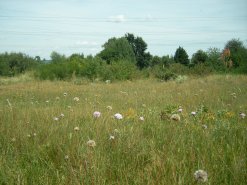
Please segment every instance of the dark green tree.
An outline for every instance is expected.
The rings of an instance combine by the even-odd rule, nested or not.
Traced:
[[[240,67],[247,66],[247,49],[244,45],[243,42],[238,39],[233,39],[229,41],[228,41],[225,46],[225,49],[230,49],[230,58],[233,62],[233,65],[236,69],[236,67]]]
[[[179,47],[176,51],[174,56],[174,60],[177,64],[178,63],[188,66],[186,65],[189,65],[189,60],[187,52],[181,47],[179,45]]]
[[[132,34],[128,33],[126,34],[125,35],[126,40],[127,39],[129,43],[132,47],[134,52],[137,63],[136,64],[138,68],[142,69],[149,66],[151,61],[152,57],[150,53],[146,52],[147,46],[146,42],[140,37],[136,37]]]
[[[129,61],[133,63],[136,63],[135,55],[133,50],[127,39],[123,37],[119,38],[114,38],[116,37],[109,39],[103,46],[104,49],[98,54],[99,57],[106,61],[107,61],[108,64],[114,61],[125,60]]]
[[[196,64],[205,63],[207,59],[208,58],[207,53],[202,50],[198,50],[197,52],[193,54],[191,61],[192,61],[192,64]]]

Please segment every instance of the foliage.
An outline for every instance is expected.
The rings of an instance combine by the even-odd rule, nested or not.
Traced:
[[[188,66],[189,64],[189,60],[187,52],[181,47],[179,45],[179,47],[176,51],[174,56],[174,60],[177,64],[178,63]]]
[[[192,64],[197,65],[195,64],[205,63],[207,59],[208,58],[207,53],[202,50],[198,50],[197,52],[193,54],[191,61],[192,61]]]
[[[247,73],[247,49],[244,45],[243,42],[238,39],[232,39],[226,43],[225,48],[231,49],[230,50],[230,57],[233,62],[233,66],[236,68],[240,68],[237,70],[240,72]]]
[[[142,69],[149,66],[150,65],[151,55],[149,52],[146,52],[147,46],[146,42],[140,37],[135,37],[133,34],[127,33],[125,36],[129,43],[132,47],[134,52],[137,63],[137,67],[141,69]]]
[[[109,64],[114,61],[123,60],[129,61],[133,63],[136,63],[136,60],[134,52],[131,45],[129,43],[127,39],[123,37],[119,38],[114,38],[116,37],[109,39],[103,46],[104,49],[97,55],[108,62],[107,63]]]
[[[32,58],[22,53],[2,53],[4,54],[0,54],[0,76],[13,76],[18,74],[23,73],[34,68],[38,65],[38,62]]]

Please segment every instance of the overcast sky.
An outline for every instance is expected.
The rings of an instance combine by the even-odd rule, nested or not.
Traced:
[[[210,47],[217,47],[222,49],[227,41],[233,38],[240,38],[246,46],[247,40],[247,0],[139,0],[39,0],[0,0],[0,52],[10,51],[23,52],[29,55],[34,56],[38,55],[42,57],[49,58],[51,52],[56,51],[68,55],[73,53],[96,54],[102,49],[102,45],[111,37],[120,37],[129,32],[142,37],[148,45],[148,50],[154,55],[173,55],[178,47],[182,46],[190,55],[194,53],[199,49],[207,50]]]

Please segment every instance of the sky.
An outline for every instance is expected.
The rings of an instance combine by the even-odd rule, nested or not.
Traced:
[[[56,51],[67,56],[73,53],[84,53],[84,55],[94,55],[98,53],[102,50],[102,46],[109,38],[116,37],[121,37],[128,33],[132,33],[136,36],[142,37],[148,46],[148,51],[153,55],[163,56],[166,55],[174,55],[176,49],[180,46],[184,48],[190,56],[198,50],[201,49],[205,51],[211,47],[215,47],[223,49],[226,42],[234,38],[239,39],[247,46],[247,0],[139,0],[33,0],[0,0],[0,53],[5,52],[23,52],[31,56],[39,56],[43,58],[49,59],[51,52]]]

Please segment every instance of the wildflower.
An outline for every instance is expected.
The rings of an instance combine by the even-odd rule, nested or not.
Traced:
[[[73,100],[77,102],[79,101],[79,97],[74,97],[74,99]]]
[[[123,117],[120,113],[116,113],[114,116],[115,119],[119,120],[123,119]]]
[[[28,136],[26,137],[31,138],[31,135],[29,134],[26,135]]]
[[[88,146],[91,147],[95,147],[96,145],[95,141],[93,140],[89,140],[87,143]]]
[[[106,80],[105,82],[106,84],[110,84],[111,82],[111,80]]]
[[[67,155],[65,155],[64,159],[67,160],[69,159],[69,156]]]
[[[140,121],[144,121],[144,117],[142,115],[139,119]]]
[[[176,121],[180,121],[180,116],[177,114],[173,114],[170,118],[171,120]]]
[[[192,116],[195,116],[196,114],[195,110],[194,112],[193,110],[191,113]]]
[[[200,182],[206,182],[208,180],[208,176],[206,171],[202,170],[197,170],[194,174],[195,179]]]
[[[36,137],[38,135],[35,133],[33,133],[33,136]]]
[[[107,106],[108,111],[109,110],[112,110],[112,106]]]
[[[58,121],[60,119],[57,117],[52,118],[55,120],[53,121]]]
[[[62,113],[61,112],[60,117],[64,117],[64,114]]]
[[[182,107],[183,106],[179,106],[178,112],[181,113],[182,113],[183,110]]]
[[[99,118],[101,115],[102,114],[98,111],[95,111],[93,114],[94,118]]]
[[[110,136],[109,140],[114,140],[115,138],[115,136],[111,135]]]
[[[65,92],[62,94],[65,96],[67,96],[67,93]]]
[[[207,129],[209,127],[207,125],[203,124],[202,127],[203,129]]]
[[[242,119],[244,119],[246,116],[246,114],[241,112],[240,114],[239,114]]]
[[[49,100],[46,100],[46,103],[49,103]]]
[[[79,131],[79,127],[75,127],[74,130],[75,131]]]

